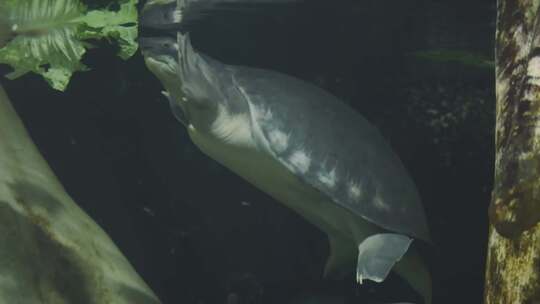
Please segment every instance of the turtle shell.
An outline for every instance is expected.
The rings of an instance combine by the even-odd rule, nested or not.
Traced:
[[[420,239],[429,240],[429,234],[424,211],[415,185],[402,163],[378,130],[357,112],[336,97],[316,86],[295,78],[280,73],[252,68],[229,66],[235,85],[249,106],[253,135],[258,148],[271,155],[291,171],[303,182],[312,186],[331,199],[334,203],[367,220],[387,230],[404,234]]]

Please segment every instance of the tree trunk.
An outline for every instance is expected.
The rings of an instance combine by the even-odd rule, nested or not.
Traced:
[[[540,214],[540,43],[539,0],[498,0],[496,44],[496,93],[497,97],[496,118],[496,140],[495,181],[492,199],[489,210],[490,224],[486,277],[485,304],[505,303],[540,303]]]
[[[0,84],[0,303],[71,304],[104,304],[108,303],[123,304],[159,304],[160,302],[101,228],[80,209],[65,191],[31,140]]]

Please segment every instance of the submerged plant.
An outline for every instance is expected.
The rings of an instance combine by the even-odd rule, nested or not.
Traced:
[[[131,57],[137,49],[137,11],[136,6],[137,0],[117,0],[119,10],[114,10],[110,7],[99,10],[88,10],[86,6],[78,0],[5,0],[0,9],[0,48],[0,63],[9,64],[14,70],[6,76],[10,79],[15,79],[29,72],[33,72],[42,75],[52,87],[58,90],[65,90],[73,73],[77,71],[87,70],[86,66],[80,62],[90,44],[84,40],[93,39],[104,39],[115,40],[120,49],[118,56],[124,59]]]

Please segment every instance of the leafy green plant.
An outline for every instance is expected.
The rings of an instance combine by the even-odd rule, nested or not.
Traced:
[[[0,34],[7,31],[13,37],[0,51],[0,63],[9,64],[14,70],[6,76],[11,79],[17,78],[27,73],[32,72],[42,75],[47,82],[54,88],[61,91],[65,90],[73,73],[77,71],[83,71],[88,69],[80,60],[91,45],[86,41],[90,39],[105,39],[115,41],[119,46],[119,56],[124,59],[131,57],[137,50],[137,11],[136,6],[137,0],[117,0],[119,10],[113,10],[111,6],[103,9],[89,11],[85,5],[78,0],[1,0],[5,2],[0,9],[1,24]]]

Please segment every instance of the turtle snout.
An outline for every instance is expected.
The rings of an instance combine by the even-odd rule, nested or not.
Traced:
[[[140,47],[143,53],[150,55],[157,56],[169,56],[174,58],[178,58],[178,46],[175,39],[170,37],[139,37],[139,43]]]

